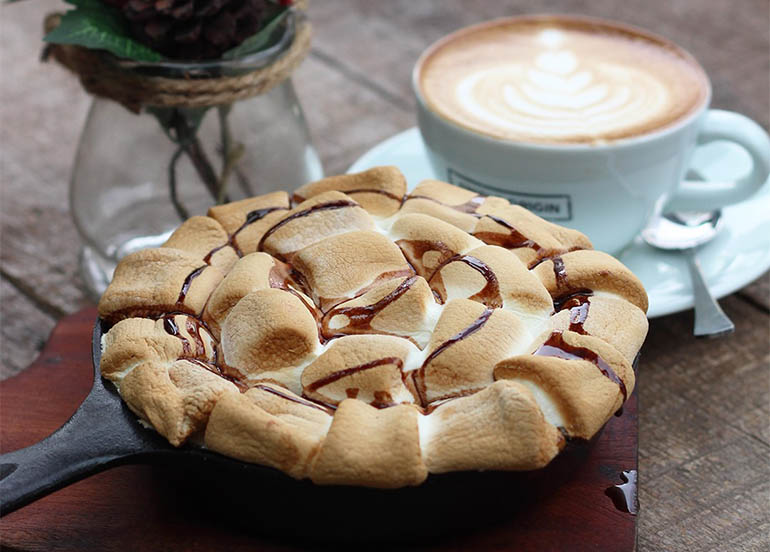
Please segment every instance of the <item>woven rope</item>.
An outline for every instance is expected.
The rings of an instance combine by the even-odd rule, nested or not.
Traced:
[[[203,107],[227,104],[265,93],[288,78],[309,52],[313,28],[306,20],[298,24],[292,44],[284,54],[268,66],[242,75],[210,78],[172,78],[141,75],[118,67],[106,60],[103,53],[78,46],[61,44],[50,44],[49,55],[78,76],[85,90],[94,95],[114,100],[137,114],[143,106],[176,107]],[[60,18],[59,14],[50,14],[44,22],[47,33],[59,24]]]

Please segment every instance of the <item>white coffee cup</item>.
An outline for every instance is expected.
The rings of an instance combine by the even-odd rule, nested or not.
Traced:
[[[437,47],[476,28],[522,18],[507,18],[463,29],[440,40],[424,52],[413,70],[413,86],[417,101],[419,127],[436,177],[484,194],[501,196],[526,207],[547,220],[583,231],[598,249],[615,254],[635,238],[651,217],[663,211],[686,210],[710,210],[747,199],[765,183],[770,173],[770,137],[757,123],[738,113],[708,109],[711,95],[710,83],[705,78],[705,99],[690,113],[672,124],[635,136],[597,144],[524,142],[493,137],[462,126],[431,108],[423,95],[420,76],[425,61]],[[695,146],[721,140],[737,143],[747,151],[754,163],[748,176],[734,182],[684,181]],[[599,20],[588,20],[629,29],[625,25]]]

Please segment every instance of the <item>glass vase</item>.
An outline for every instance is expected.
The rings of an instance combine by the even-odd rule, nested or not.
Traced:
[[[129,252],[161,245],[186,217],[205,214],[210,206],[283,189],[289,190],[323,176],[320,161],[312,144],[304,116],[290,79],[286,79],[265,93],[228,104],[203,107],[145,107],[137,114],[113,100],[95,97],[82,132],[75,159],[70,188],[70,208],[76,226],[84,242],[80,257],[80,266],[86,285],[96,298],[104,291],[119,260]],[[272,46],[248,58],[222,62],[142,64],[121,62],[121,69],[170,78],[195,78],[225,75],[236,75],[266,67],[287,50],[293,37],[295,22],[293,16],[279,32]]]

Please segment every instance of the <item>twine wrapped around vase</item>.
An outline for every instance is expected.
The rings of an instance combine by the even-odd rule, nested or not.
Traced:
[[[107,54],[79,46],[64,44],[50,44],[46,54],[78,76],[85,90],[91,94],[116,101],[134,113],[139,113],[144,106],[165,107],[186,107],[191,108],[224,105],[265,93],[288,78],[309,52],[313,28],[305,19],[298,22],[291,46],[277,59],[267,66],[241,75],[198,78],[173,78],[144,75],[122,68],[107,58]],[[45,18],[45,29],[48,33],[60,23],[60,14],[51,14]]]

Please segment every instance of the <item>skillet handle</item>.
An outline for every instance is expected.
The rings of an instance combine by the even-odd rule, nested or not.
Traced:
[[[74,482],[119,464],[135,463],[161,449],[169,449],[152,432],[139,426],[130,412],[105,386],[97,375],[92,390],[71,418],[55,432],[41,441],[28,447],[0,455],[0,517],[5,515]]]

